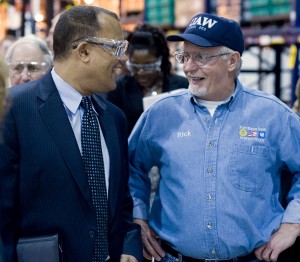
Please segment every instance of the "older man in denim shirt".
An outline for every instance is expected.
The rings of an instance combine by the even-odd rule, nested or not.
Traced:
[[[158,260],[195,262],[210,261],[277,261],[279,254],[293,244],[300,233],[300,126],[299,117],[277,98],[271,95],[244,87],[237,78],[241,65],[241,58],[244,48],[244,41],[240,27],[235,21],[208,14],[199,14],[194,17],[183,34],[168,36],[169,41],[184,41],[183,51],[177,51],[174,55],[177,61],[183,65],[183,69],[189,81],[189,90],[163,99],[158,102],[142,115],[129,139],[129,147],[131,171],[130,185],[134,203],[134,218],[143,228],[144,257]],[[293,183],[287,197],[288,204],[285,210],[280,202],[282,197],[280,171],[285,165],[294,176]],[[149,213],[150,182],[147,173],[152,166],[159,166],[161,177],[158,191]]]

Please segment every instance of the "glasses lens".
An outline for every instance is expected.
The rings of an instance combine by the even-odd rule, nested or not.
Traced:
[[[195,53],[191,54],[192,53],[179,52],[175,52],[174,55],[175,58],[178,63],[182,64],[187,63],[190,58],[192,58],[193,62],[197,65],[201,66],[205,65],[208,61],[210,57],[207,56],[199,53]]]
[[[183,64],[185,61],[185,57],[184,53],[180,52],[176,52],[174,55],[175,58],[178,63]]]
[[[127,41],[119,41],[118,45],[115,52],[115,56],[119,59],[123,57],[127,49],[128,43]]]
[[[31,73],[36,73],[42,71],[42,66],[37,64],[29,64],[27,67],[28,71]]]
[[[199,65],[205,65],[208,61],[208,57],[204,55],[200,54],[197,54],[197,53],[193,55],[193,59],[196,64]]]
[[[118,40],[103,38],[92,37],[88,37],[86,38],[78,39],[72,43],[72,48],[75,49],[78,47],[79,41],[81,41],[82,40],[91,44],[93,44],[103,48],[104,50],[113,55],[119,59],[123,57],[127,49],[128,43],[128,41],[126,40]]]
[[[152,73],[156,71],[160,71],[161,61],[161,59],[159,59],[159,60],[153,63],[143,64],[138,64],[130,63],[128,60],[127,63],[126,63],[129,70],[134,73]]]
[[[104,48],[105,50],[113,55],[119,59],[123,57],[127,49],[128,43],[127,41],[119,41],[111,40],[110,39],[111,43],[107,43],[95,42],[93,43],[96,44]]]
[[[12,64],[11,63],[10,68],[14,73],[21,73],[23,72],[25,67],[24,68],[24,64]]]

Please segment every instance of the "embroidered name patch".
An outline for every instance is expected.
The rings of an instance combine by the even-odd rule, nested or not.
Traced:
[[[192,135],[191,131],[183,131],[181,132],[177,132],[177,138],[179,138],[188,137]]]

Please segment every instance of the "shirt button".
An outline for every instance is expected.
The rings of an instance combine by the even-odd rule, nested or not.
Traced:
[[[89,236],[90,238],[94,238],[95,236],[95,232],[92,230],[89,231]]]
[[[210,223],[208,223],[207,226],[208,229],[212,229],[212,224]]]
[[[208,117],[205,117],[204,121],[208,123],[210,120]]]
[[[212,200],[212,197],[209,193],[207,196],[207,200]]]
[[[216,250],[214,249],[212,249],[211,252],[212,254],[216,254]]]
[[[207,171],[210,175],[213,171],[213,170],[210,166],[207,170]]]
[[[215,147],[214,146],[214,143],[212,142],[211,142],[207,145],[211,148]]]

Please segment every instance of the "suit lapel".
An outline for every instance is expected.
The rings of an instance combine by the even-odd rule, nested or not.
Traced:
[[[88,183],[85,172],[80,152],[74,134],[61,99],[54,83],[50,74],[48,74],[40,83],[40,93],[38,96],[42,101],[40,108],[40,112],[57,146],[60,150],[62,154],[64,160],[80,189],[84,197],[91,206],[91,198]]]

